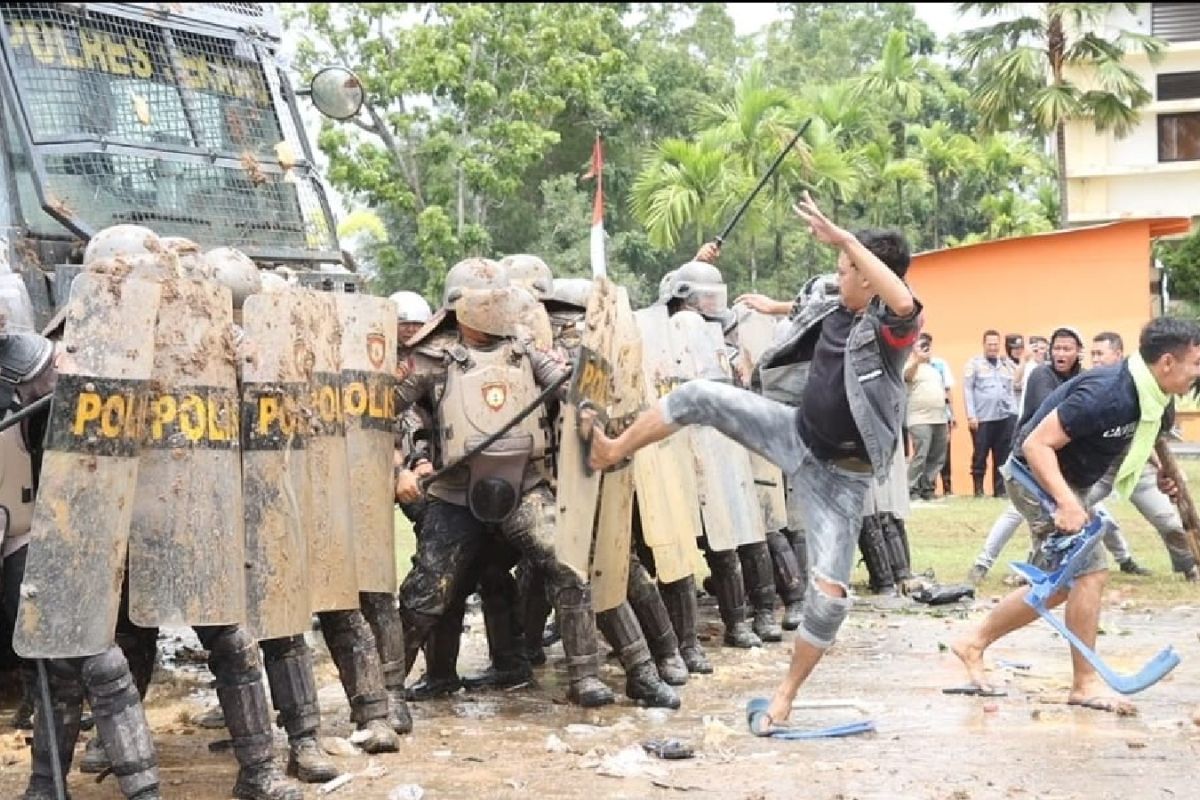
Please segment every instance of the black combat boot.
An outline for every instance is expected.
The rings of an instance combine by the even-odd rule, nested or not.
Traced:
[[[565,586],[556,592],[555,611],[566,654],[567,668],[570,685],[567,696],[570,701],[583,707],[597,707],[611,704],[616,701],[613,692],[598,678],[598,646],[595,616],[593,612],[589,586]]]
[[[775,580],[775,589],[784,602],[785,607],[781,629],[788,631],[796,630],[801,623],[803,615],[803,599],[805,588],[805,581],[796,558],[793,547],[784,531],[774,531],[767,534],[767,542],[770,552]]]
[[[911,580],[913,576],[910,564],[910,552],[907,534],[904,521],[889,513],[882,516],[882,527],[888,559],[892,570],[893,580],[898,587],[904,588],[907,581]]]
[[[680,653],[679,642],[663,599],[654,583],[639,560],[635,556],[632,560],[628,586],[628,601],[636,615],[646,642],[654,659],[659,676],[670,686],[684,686],[688,679],[688,668]]]
[[[696,597],[694,575],[680,580],[660,585],[660,594],[679,642],[680,654],[690,674],[712,674],[713,668],[697,638],[698,608]]]
[[[457,673],[456,666],[460,648],[465,610],[465,597],[451,605],[436,623],[426,639],[424,649],[426,670],[422,677],[409,687],[406,694],[408,701],[421,702],[448,696],[462,689],[463,685]]]
[[[491,662],[481,673],[463,677],[462,682],[467,689],[506,689],[527,684],[533,680],[532,669],[523,645],[522,626],[519,620],[516,585],[507,569],[497,563],[484,567],[480,582],[480,598]]]
[[[731,551],[705,553],[712,573],[713,587],[717,599],[719,612],[725,628],[723,641],[726,646],[745,649],[762,646],[762,640],[755,634],[747,620],[747,609],[744,581],[737,551]]]
[[[626,695],[648,706],[678,709],[681,702],[674,690],[659,676],[634,612],[628,603],[624,602],[615,608],[596,614],[597,625],[607,641],[616,651],[626,673]]]
[[[747,593],[754,610],[752,628],[754,632],[764,642],[782,642],[782,630],[775,618],[775,582],[770,550],[767,541],[737,547],[737,551],[742,568]]]
[[[391,593],[363,592],[360,596],[362,610],[376,640],[385,687],[388,695],[389,711],[388,720],[396,734],[407,734],[413,730],[412,716],[407,706],[404,682],[406,677],[403,627],[399,614],[396,599]]]
[[[266,673],[273,705],[278,713],[277,722],[287,731],[289,754],[285,773],[305,783],[323,783],[338,777],[339,770],[317,743],[317,734],[320,724],[320,716],[311,649],[306,644],[303,635],[260,642],[263,653]]]
[[[873,593],[895,595],[896,588],[880,522],[876,515],[863,517],[859,541],[859,547],[869,575],[869,588]]]
[[[332,658],[336,666],[351,709],[350,717],[359,731],[370,735],[358,744],[366,753],[373,754],[399,751],[399,739],[389,723],[388,695],[384,686],[381,664],[373,635],[360,610],[340,610],[318,613],[321,627]]]

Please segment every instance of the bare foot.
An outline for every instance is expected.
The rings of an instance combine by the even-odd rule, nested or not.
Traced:
[[[777,691],[772,698],[771,702],[767,710],[767,715],[772,726],[784,726],[789,718],[792,707],[792,700],[781,694]]]
[[[990,690],[993,688],[987,683],[986,670],[983,660],[983,648],[976,645],[966,638],[955,641],[950,647],[951,651],[960,659],[966,669],[970,682],[982,690]]]
[[[1113,692],[1098,679],[1092,678],[1081,685],[1073,688],[1068,698],[1068,705],[1078,706],[1094,710],[1109,712],[1122,716],[1136,716],[1139,712],[1134,704],[1123,697]]]

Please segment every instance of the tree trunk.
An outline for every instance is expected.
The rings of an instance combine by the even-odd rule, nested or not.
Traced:
[[[779,198],[779,190],[780,178],[778,172],[773,177],[773,209],[774,239],[773,266],[776,272],[781,268],[783,257],[783,226],[780,219]],[[835,220],[837,217],[835,212]]]
[[[903,227],[904,223],[905,212],[902,181],[898,179],[896,181],[896,189],[898,205],[898,218],[897,223],[898,227]]]
[[[939,181],[935,179],[932,183],[933,184],[934,202],[935,205],[933,219],[934,249],[941,249],[941,230],[940,226],[941,208],[941,193],[939,185]]]
[[[1060,202],[1059,217],[1059,227],[1064,229],[1067,225],[1068,215],[1067,186],[1065,132],[1065,124],[1060,121],[1056,127],[1055,132],[1059,197]]]
[[[757,292],[757,280],[758,274],[756,256],[756,243],[755,236],[752,234],[749,241],[750,251],[750,283],[752,292]]]

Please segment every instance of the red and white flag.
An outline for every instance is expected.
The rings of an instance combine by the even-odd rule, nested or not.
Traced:
[[[605,240],[605,233],[603,225],[603,166],[602,137],[597,133],[593,151],[592,165],[588,172],[584,175],[584,179],[595,178],[596,182],[590,246],[590,256],[593,278],[606,277]]]

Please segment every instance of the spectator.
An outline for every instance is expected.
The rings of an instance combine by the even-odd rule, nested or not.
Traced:
[[[942,371],[933,366],[933,357],[931,352],[932,338],[928,333],[922,333],[906,365],[904,375],[908,390],[908,404],[907,423],[913,446],[912,458],[908,466],[908,491],[911,499],[933,500],[934,495],[934,481],[941,470],[946,456],[949,432],[949,391]]]
[[[1001,336],[996,330],[988,330],[983,335],[984,353],[969,360],[965,368],[963,386],[965,407],[973,442],[973,453],[971,469],[975,497],[984,497],[983,484],[990,452],[992,462],[993,496],[999,498],[1006,497],[1004,481],[998,469],[1009,455],[1016,419],[1016,406],[1014,392],[1015,363],[1001,352]]]

